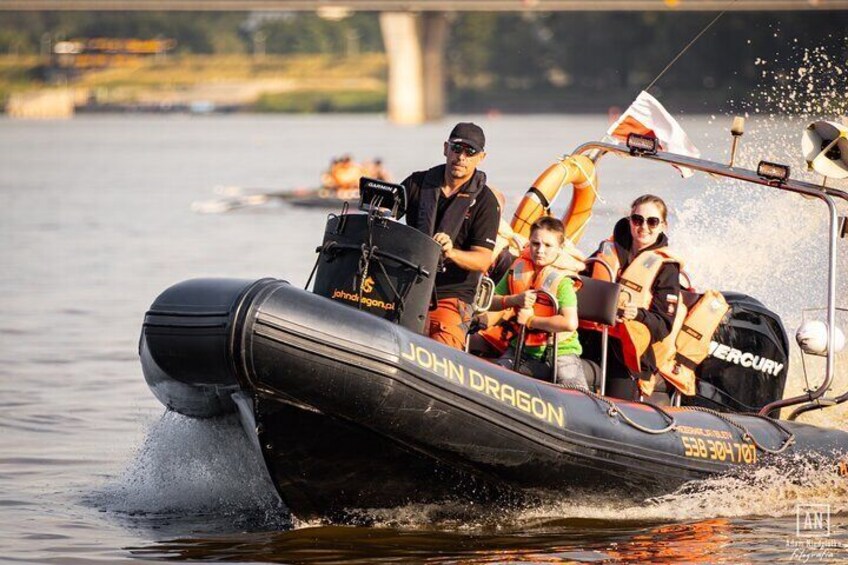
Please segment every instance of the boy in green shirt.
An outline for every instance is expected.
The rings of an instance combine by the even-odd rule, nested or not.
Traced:
[[[528,361],[521,364],[519,368],[538,378],[546,378],[551,372],[544,360],[548,352],[547,338],[549,333],[560,333],[555,357],[557,366],[557,384],[573,387],[588,389],[580,358],[582,351],[576,331],[578,326],[576,291],[572,279],[553,266],[564,243],[564,227],[561,221],[552,217],[542,217],[532,225],[529,241],[529,258],[526,252],[515,261],[507,274],[497,285],[490,310],[499,311],[512,308],[517,311],[516,320],[519,325],[523,325],[527,329],[523,355]],[[545,290],[556,297],[559,307],[556,312],[537,303],[538,290]],[[514,368],[517,336],[497,362],[501,365],[510,368]]]

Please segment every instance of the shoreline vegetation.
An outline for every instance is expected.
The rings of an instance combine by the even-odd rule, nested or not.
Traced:
[[[0,101],[11,115],[13,108],[28,101],[63,100],[58,104],[72,106],[69,112],[197,112],[324,113],[381,113],[387,110],[387,60],[383,53],[361,53],[354,56],[323,54],[298,54],[253,56],[246,54],[204,55],[192,54],[175,54],[156,59],[140,59],[127,66],[88,71],[70,80],[45,80],[49,73],[44,59],[37,56],[0,56]],[[616,88],[590,96],[576,88],[489,88],[485,74],[464,85],[457,85],[448,90],[448,107],[451,112],[476,113],[602,113],[629,103],[636,93]],[[671,100],[678,107],[695,112],[709,112],[709,102],[722,103],[724,96],[712,96],[708,93],[676,92]]]
[[[36,56],[0,56],[0,100],[6,107],[17,97],[36,97],[50,92],[65,91],[74,101],[77,111],[171,111],[183,109],[202,111],[303,112],[379,112],[386,108],[386,62],[383,54],[367,53],[352,57],[321,55],[267,55],[260,58],[244,55],[173,55],[159,59],[139,60],[128,66],[89,71],[71,80],[45,80],[46,70],[43,59]]]
[[[670,111],[695,114],[747,111],[784,114],[827,106],[827,111],[844,108],[844,71],[848,55],[844,11],[729,12],[707,29],[714,15],[693,11],[597,12],[458,12],[445,15],[447,41],[443,57],[446,111],[454,114],[613,113],[630,104],[678,53],[686,52],[650,90]],[[388,64],[377,12],[354,12],[340,19],[307,12],[143,12],[122,14],[95,12],[7,12],[0,22],[0,102],[10,108],[20,106],[68,107],[73,111],[322,112],[386,112]],[[822,103],[797,105],[792,88],[816,94]],[[119,66],[76,72],[104,62]],[[85,41],[101,42],[88,50]],[[52,52],[55,68],[47,64]]]

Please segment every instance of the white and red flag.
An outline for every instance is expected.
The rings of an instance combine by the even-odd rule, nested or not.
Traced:
[[[643,90],[631,105],[609,128],[607,135],[619,140],[626,142],[628,135],[632,133],[656,138],[659,143],[659,148],[664,151],[696,158],[700,157],[700,152],[694,145],[678,123],[653,96]],[[679,167],[681,174],[686,177],[692,176],[693,171],[687,168]]]

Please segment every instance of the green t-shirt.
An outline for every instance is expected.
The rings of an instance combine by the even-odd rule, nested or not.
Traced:
[[[558,287],[556,297],[560,307],[577,307],[577,298],[573,280],[564,276]],[[577,331],[572,332],[561,332],[568,336],[564,339],[559,339],[557,356],[568,355],[572,355],[579,356],[582,352],[582,348],[579,341]],[[544,345],[540,346],[528,346],[523,349],[526,355],[535,359],[540,359],[544,356],[547,346]],[[500,296],[506,296],[510,294],[508,279],[509,273],[500,280],[495,289],[495,293]],[[515,347],[517,339],[515,337],[511,342],[511,346]]]

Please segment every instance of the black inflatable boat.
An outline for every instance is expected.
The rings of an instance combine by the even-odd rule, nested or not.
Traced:
[[[330,216],[320,250],[313,293],[279,280],[196,279],[178,283],[159,295],[145,316],[139,350],[145,378],[156,397],[166,406],[190,417],[212,417],[238,410],[248,435],[255,439],[279,493],[295,516],[335,518],[351,509],[392,506],[451,497],[542,496],[575,488],[626,488],[645,495],[667,492],[688,481],[788,455],[806,454],[829,465],[848,449],[848,433],[768,417],[784,392],[788,345],[780,320],[751,298],[726,294],[732,312],[713,337],[720,347],[774,348],[767,354],[786,356],[770,368],[771,376],[714,355],[700,368],[699,393],[685,406],[661,406],[562,388],[518,374],[464,352],[448,348],[421,335],[439,258],[439,247],[426,236],[392,219],[403,200],[393,186],[362,188],[366,212]],[[661,153],[652,158],[712,172],[716,164]],[[580,150],[621,151],[618,147],[595,143]],[[795,182],[797,191],[812,190]]]

